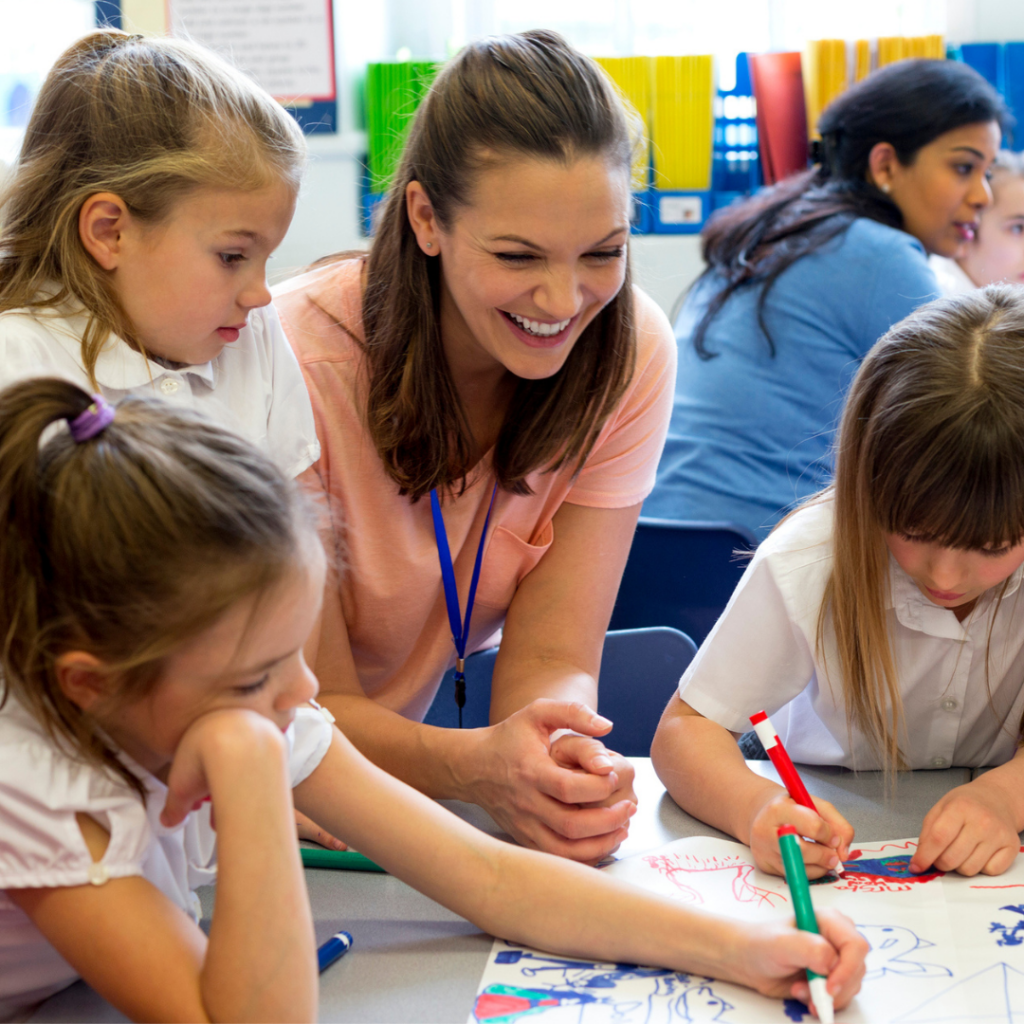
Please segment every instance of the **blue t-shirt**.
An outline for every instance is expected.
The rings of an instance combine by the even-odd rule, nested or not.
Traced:
[[[774,357],[758,324],[756,309],[762,285],[755,284],[738,289],[709,324],[704,347],[716,357],[703,361],[692,346],[692,334],[711,299],[724,284],[721,275],[707,275],[688,295],[674,328],[680,351],[673,415],[654,490],[643,506],[643,515],[680,520],[727,520],[745,526],[762,539],[788,509],[829,483],[833,472],[831,447],[846,392],[866,352],[891,326],[937,295],[936,282],[920,243],[907,233],[862,217],[824,247],[800,259],[783,272],[772,287],[765,306],[765,320],[776,348]]]

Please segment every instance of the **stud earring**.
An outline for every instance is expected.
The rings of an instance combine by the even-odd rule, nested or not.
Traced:
[[[890,193],[891,187],[888,183],[885,183],[880,186],[880,190],[887,195]]]
[[[431,242],[425,242],[426,248],[431,248],[433,247],[433,243]]]

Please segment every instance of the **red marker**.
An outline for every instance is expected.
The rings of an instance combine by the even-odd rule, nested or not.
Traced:
[[[797,803],[817,813],[816,807],[765,710],[750,716],[750,721],[765,750],[776,769],[791,798]],[[841,861],[835,870],[840,874],[845,870]]]

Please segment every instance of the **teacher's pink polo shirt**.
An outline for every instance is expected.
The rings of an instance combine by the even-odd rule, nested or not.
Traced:
[[[318,471],[342,526],[346,569],[340,581],[340,600],[361,685],[368,697],[407,717],[422,720],[454,655],[428,498],[412,503],[386,473],[364,424],[365,371],[356,336],[361,336],[361,259],[328,264],[276,287],[274,301],[307,383],[321,447]],[[467,651],[485,649],[500,628],[520,581],[542,560],[554,537],[553,518],[563,502],[597,508],[620,509],[638,504],[651,492],[672,409],[677,347],[667,318],[648,296],[636,291],[638,355],[634,376],[617,409],[609,418],[581,471],[535,472],[528,479],[533,495],[521,496],[498,491],[489,529]],[[463,609],[493,484],[489,454],[483,458],[464,494],[442,506]]]

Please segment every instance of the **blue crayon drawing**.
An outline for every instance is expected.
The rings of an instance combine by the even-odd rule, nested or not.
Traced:
[[[491,983],[477,995],[474,1005],[474,1018],[482,1024],[511,1024],[524,1018],[556,1007],[569,1006],[580,1006],[598,1001],[595,996],[575,990],[535,989]]]
[[[481,1024],[514,1024],[555,1009],[570,1008],[574,1021],[583,1024],[611,1021],[628,1021],[632,1024],[694,1024],[729,1020],[725,1015],[735,1007],[715,992],[712,979],[696,977],[663,969],[626,964],[591,962],[540,954],[518,949],[501,950],[495,957],[495,964],[516,967],[522,980],[520,984],[488,985],[477,997],[474,1007],[474,1019]]]
[[[1020,917],[1010,925],[998,922],[992,922],[989,927],[990,934],[996,934],[1000,936],[996,940],[997,945],[1004,946],[1015,946],[1024,944],[1024,905],[1007,905],[998,909],[1015,913]]]
[[[933,947],[934,943],[920,938],[910,929],[898,926],[857,924],[857,928],[869,943],[871,948],[867,956],[865,981],[882,978],[886,974],[909,978],[932,978],[953,976],[951,970],[938,964],[921,962],[915,954],[920,950]]]
[[[977,1021],[995,1022],[999,1024],[1022,1024],[1024,1020],[1024,973],[1003,962],[999,962],[960,981],[895,1019],[900,1024],[938,1024]]]
[[[806,1004],[796,999],[788,998],[783,1001],[783,1011],[788,1020],[801,1024],[806,1019],[811,1019],[812,1015]]]

